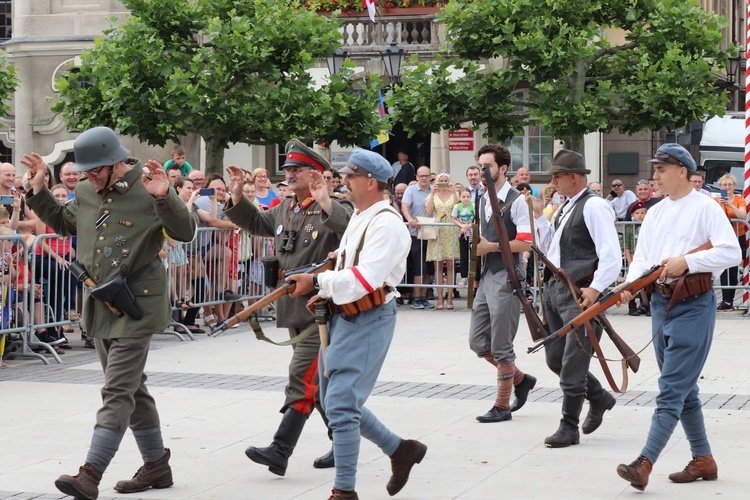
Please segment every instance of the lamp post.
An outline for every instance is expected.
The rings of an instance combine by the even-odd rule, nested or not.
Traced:
[[[727,76],[727,82],[730,86],[734,86],[737,81],[737,77],[741,62],[741,57],[738,56],[736,57],[729,58],[726,70]]]
[[[408,53],[408,52],[402,49],[394,42],[389,45],[389,46],[381,55],[391,84],[399,83],[401,78],[401,67],[404,60]]]
[[[335,55],[327,57],[327,63],[329,72],[332,76],[338,74],[343,66],[344,61],[349,57],[349,53],[340,48],[336,50]]]

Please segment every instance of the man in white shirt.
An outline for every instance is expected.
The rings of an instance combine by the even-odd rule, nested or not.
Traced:
[[[371,151],[355,150],[341,173],[346,174],[344,182],[350,190],[350,199],[358,209],[350,221],[337,252],[336,270],[326,271],[316,275],[300,274],[288,277],[297,284],[291,297],[302,296],[314,290],[319,292],[308,302],[313,304],[323,298],[330,298],[332,316],[330,320],[330,344],[324,352],[319,368],[321,397],[332,430],[336,471],[331,499],[356,500],[355,483],[361,436],[371,441],[391,458],[392,475],[386,488],[390,496],[398,493],[407,482],[411,468],[422,460],[427,450],[426,445],[414,440],[404,440],[384,426],[364,404],[373,389],[387,354],[395,329],[397,309],[395,299],[398,295],[395,289],[405,273],[405,260],[411,245],[410,237],[397,211],[383,198],[392,178],[392,168],[383,157]]]
[[[611,188],[612,190],[606,198],[609,202],[618,220],[624,220],[629,206],[637,200],[637,196],[631,191],[625,189],[623,182],[619,179],[612,180]]]
[[[650,163],[654,163],[654,178],[667,197],[649,211],[641,228],[633,260],[628,270],[627,281],[632,282],[654,265],[664,265],[660,280],[672,281],[684,274],[706,273],[693,289],[694,294],[673,301],[671,295],[687,288],[671,287],[657,282],[651,301],[653,344],[660,372],[656,405],[646,443],[639,457],[629,465],[620,464],[617,469],[618,475],[642,492],[646,487],[652,467],[665,447],[677,424],[681,421],[693,458],[683,471],[668,475],[671,481],[679,483],[718,479],[718,468],[712,456],[706,432],[697,382],[707,358],[713,337],[716,311],[716,299],[711,282],[726,268],[737,265],[741,259],[739,244],[731,225],[719,204],[693,189],[688,176],[696,170],[696,164],[689,152],[680,145],[668,143],[661,146]],[[634,295],[623,291],[621,302],[628,302]],[[710,242],[711,248],[692,251]]]
[[[618,276],[621,266],[621,253],[612,210],[608,203],[587,188],[586,174],[590,173],[581,154],[563,149],[553,159],[551,168],[552,180],[560,194],[568,200],[561,206],[554,221],[554,235],[540,243],[551,263],[565,270],[570,279],[581,289],[582,297],[577,301],[565,283],[552,278],[551,273],[545,270],[544,298],[546,317],[551,332],[558,330],[579,314],[580,310],[593,304],[599,296]],[[584,434],[591,434],[601,425],[604,412],[613,408],[616,400],[589,371],[591,343],[585,328],[577,329],[577,335],[566,335],[564,340],[547,345],[545,352],[548,367],[560,377],[560,386],[563,392],[562,417],[558,430],[544,441],[547,447],[558,448],[578,444],[580,439],[578,427],[579,419],[585,398],[589,400],[589,412],[581,427]],[[597,324],[594,328],[597,337],[601,336],[601,327]]]
[[[428,264],[426,258],[427,242],[418,238],[419,225],[416,217],[426,215],[426,200],[431,192],[430,177],[430,167],[422,166],[417,171],[417,184],[411,185],[406,188],[401,204],[403,217],[408,222],[411,239],[411,249],[408,256],[413,274],[413,282],[414,286],[412,297],[412,309],[427,309],[435,307],[426,299],[426,289],[417,285],[429,282]]]

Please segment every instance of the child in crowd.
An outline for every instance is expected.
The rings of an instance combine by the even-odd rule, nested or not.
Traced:
[[[626,261],[629,266],[631,262],[637,244],[638,234],[641,227],[640,223],[644,220],[647,210],[646,205],[642,202],[638,201],[631,206],[630,210],[632,221],[639,223],[625,226],[624,239],[624,246]],[[640,290],[641,306],[637,306],[635,298],[629,302],[628,307],[630,316],[638,316],[642,314],[650,316],[649,300],[645,290]]]
[[[453,207],[451,216],[454,224],[459,227],[459,271],[462,279],[458,286],[460,288],[465,288],[467,284],[470,256],[470,248],[472,236],[472,226],[475,215],[475,210],[474,203],[471,199],[471,192],[469,188],[463,188],[459,196],[459,203]]]
[[[190,172],[193,171],[193,167],[186,160],[186,153],[184,148],[180,145],[175,145],[172,150],[171,159],[164,163],[163,167],[165,171],[168,171],[171,167],[175,165],[180,167],[181,172],[181,176],[187,177]]]

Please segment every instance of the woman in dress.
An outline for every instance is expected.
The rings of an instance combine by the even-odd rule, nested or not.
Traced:
[[[440,285],[446,284],[453,287],[455,276],[454,261],[459,255],[458,241],[456,227],[452,222],[451,216],[453,207],[459,202],[449,172],[441,171],[437,176],[432,191],[426,200],[426,214],[432,214],[436,222],[451,223],[451,225],[439,228],[437,240],[429,240],[427,250],[427,260],[435,262],[435,284]],[[446,309],[454,309],[452,290],[447,290],[440,289],[437,303],[436,310],[443,310],[444,299],[447,295]]]

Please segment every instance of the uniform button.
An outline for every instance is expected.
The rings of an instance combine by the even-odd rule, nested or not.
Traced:
[[[148,294],[150,292],[146,289],[144,289],[143,292],[144,294]]]
[[[98,281],[99,279],[99,277],[98,276],[94,276],[94,280]]]
[[[101,254],[101,249],[97,249],[96,252],[97,254]]]
[[[107,202],[110,203],[112,203],[113,200],[110,198],[108,198]]]
[[[107,224],[105,223],[103,223],[102,226],[103,228],[107,228]]]
[[[110,213],[109,210],[104,210],[104,214],[109,214]]]
[[[97,262],[95,265],[95,268],[99,268],[100,266],[99,262],[98,264]]]
[[[100,241],[103,241],[104,239],[103,235],[102,237],[101,235],[99,238]]]

